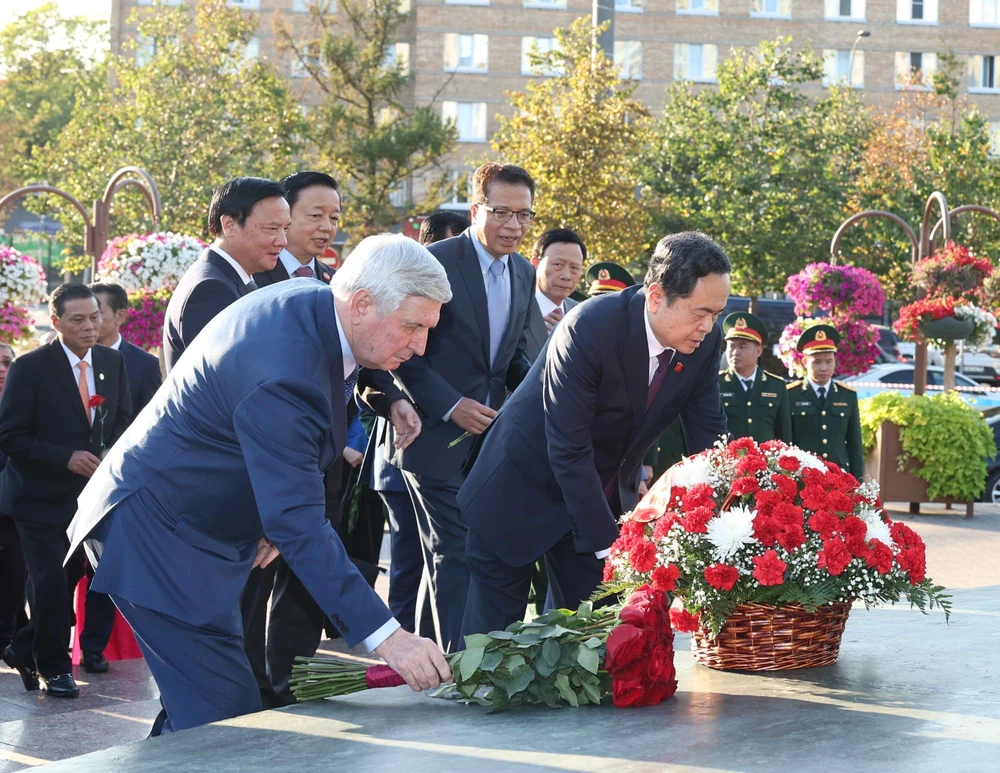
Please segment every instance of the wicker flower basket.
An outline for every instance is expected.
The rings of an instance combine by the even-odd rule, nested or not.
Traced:
[[[822,607],[811,613],[798,604],[777,607],[755,603],[741,604],[728,619],[716,639],[710,639],[700,630],[692,634],[691,647],[696,661],[710,668],[721,670],[760,671],[801,669],[829,665],[836,661],[850,608],[849,604],[839,603]]]

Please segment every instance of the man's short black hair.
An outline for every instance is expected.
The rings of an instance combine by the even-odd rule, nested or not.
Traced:
[[[241,228],[255,206],[262,200],[279,197],[284,198],[285,193],[281,184],[272,180],[255,177],[238,177],[225,183],[214,192],[210,207],[208,222],[209,233],[213,238],[222,235],[222,218],[226,216],[233,217]]]
[[[443,240],[449,231],[454,235],[458,235],[470,227],[471,223],[468,218],[456,212],[438,211],[425,218],[421,224],[419,235],[419,244],[428,245]]]
[[[128,309],[128,299],[127,294],[123,287],[117,284],[108,282],[110,283],[92,283],[90,286],[91,291],[96,295],[105,295],[109,305],[114,312],[122,311]]]
[[[290,208],[293,208],[299,196],[300,191],[308,187],[317,185],[330,188],[339,193],[338,182],[331,176],[322,172],[310,171],[300,171],[287,176],[281,180],[280,184]]]
[[[60,285],[50,294],[49,303],[49,309],[50,315],[58,318],[62,317],[65,311],[65,306],[68,301],[90,298],[96,298],[94,293],[88,286],[81,284],[72,283]]]
[[[535,183],[529,172],[522,167],[511,164],[493,161],[485,163],[476,169],[472,177],[471,195],[472,203],[479,205],[488,204],[488,194],[490,185],[495,182],[511,185],[521,185],[528,188],[533,202],[535,191]]]
[[[560,228],[545,231],[536,241],[533,246],[531,258],[534,260],[541,260],[549,246],[560,243],[576,244],[580,247],[584,263],[586,262],[587,256],[587,252],[586,247],[581,237],[574,231],[570,229]]]
[[[732,269],[730,260],[720,245],[705,233],[690,231],[667,235],[659,241],[650,260],[644,283],[646,289],[655,283],[660,285],[666,296],[668,304],[691,295],[699,279],[712,274],[730,274]]]

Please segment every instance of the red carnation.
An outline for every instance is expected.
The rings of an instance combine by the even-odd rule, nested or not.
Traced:
[[[774,473],[771,477],[771,481],[777,488],[784,499],[790,502],[794,501],[798,494],[798,485],[793,479],[786,475],[778,473]]]
[[[754,567],[753,576],[762,586],[783,585],[783,576],[788,564],[780,559],[776,551],[768,550],[761,556],[753,557]]]
[[[801,492],[802,503],[804,507],[810,510],[819,510],[827,508],[827,492],[820,486],[808,482]]]
[[[741,476],[745,475],[749,475],[766,470],[767,466],[765,458],[761,455],[756,453],[748,454],[739,461],[736,467],[736,474]]]
[[[911,585],[917,585],[925,579],[926,573],[926,557],[923,545],[904,548],[896,557],[896,561],[900,568],[908,573]]]
[[[890,528],[890,533],[894,542],[901,547],[915,546],[924,544],[922,538],[914,531],[902,522],[894,522]]]
[[[700,616],[698,613],[689,613],[684,609],[671,607],[669,614],[669,620],[675,631],[686,632],[690,633],[698,630],[699,626]]]
[[[758,514],[754,519],[753,525],[754,535],[760,543],[766,547],[772,547],[775,543],[778,535],[781,530],[781,525],[776,519]]]
[[[780,491],[772,490],[761,490],[757,495],[755,499],[756,509],[759,515],[770,516],[773,509],[775,507],[783,501],[783,497]]]
[[[835,538],[824,542],[823,547],[818,556],[817,564],[818,568],[826,568],[830,574],[836,576],[842,573],[852,559],[852,555],[843,541],[839,538]]]
[[[851,497],[840,491],[830,491],[827,495],[827,499],[826,508],[833,512],[848,514],[853,511],[853,503]]]
[[[652,585],[657,591],[664,592],[673,592],[676,587],[676,582],[680,575],[680,570],[674,564],[670,564],[655,568],[652,573],[651,578]]]
[[[791,552],[806,542],[806,536],[801,523],[784,526],[776,538],[777,541],[786,551]]]
[[[783,501],[772,510],[772,517],[779,521],[784,526],[793,526],[797,525],[801,526],[803,523],[803,512],[802,508]]]
[[[760,487],[756,478],[752,476],[742,476],[735,479],[732,486],[732,494],[736,496],[743,496],[757,492]]]
[[[866,542],[867,526],[861,519],[851,514],[844,520],[843,525],[844,541],[853,556],[860,557],[866,555],[868,551]]]
[[[868,566],[873,567],[881,574],[886,574],[892,569],[893,559],[893,554],[891,548],[878,540],[872,539],[869,544],[870,545],[868,553],[864,557]]]
[[[715,492],[713,488],[707,484],[697,484],[686,491],[681,501],[682,509],[686,511],[703,506],[711,506],[715,504],[713,499]]]
[[[801,466],[800,462],[796,457],[790,456],[781,456],[778,460],[778,466],[782,469],[792,472],[797,471]]]
[[[818,510],[814,515],[809,518],[807,524],[809,528],[818,533],[824,541],[829,540],[842,530],[842,522],[836,515],[824,510]]]
[[[630,563],[634,570],[640,573],[645,573],[651,571],[655,565],[657,556],[654,544],[647,540],[643,539],[637,541],[632,544],[629,557]]]
[[[681,523],[685,530],[691,533],[706,533],[708,523],[714,515],[714,510],[708,507],[701,506],[695,508],[689,512],[681,519]]]
[[[742,456],[741,452],[749,453],[757,451],[757,444],[751,437],[744,437],[733,441],[727,446],[727,452],[732,456]]]
[[[787,447],[785,443],[776,439],[775,440],[763,441],[759,446],[762,451],[769,452],[779,451],[783,450]]]
[[[716,564],[706,568],[703,573],[706,581],[715,589],[725,591],[731,591],[739,578],[739,571],[734,567],[723,564]]]
[[[104,398],[100,395],[95,394],[89,398],[89,408],[94,409],[98,408],[100,406],[105,402]]]
[[[653,536],[653,540],[660,540],[666,537],[676,520],[676,515],[670,513],[669,517],[663,517],[657,520],[654,527]]]

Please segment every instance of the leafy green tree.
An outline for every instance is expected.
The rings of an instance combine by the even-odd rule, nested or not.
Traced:
[[[194,9],[159,7],[136,10],[139,38],[137,55],[128,54],[110,59],[113,85],[94,88],[81,98],[68,125],[33,161],[34,177],[57,184],[87,203],[101,194],[110,175],[124,164],[145,167],[157,183],[163,204],[162,228],[206,236],[208,207],[213,188],[231,177],[246,175],[278,177],[289,172],[302,145],[303,122],[298,105],[274,67],[246,56],[246,47],[254,32],[256,19],[228,6],[225,0],[201,0]],[[150,220],[140,195],[125,190],[114,201],[112,234],[149,229]]]
[[[309,86],[320,96],[320,104],[309,116],[309,135],[317,162],[330,166],[340,181],[347,184],[344,223],[353,244],[367,235],[389,229],[411,215],[424,214],[438,207],[450,186],[449,173],[440,169],[441,163],[454,148],[458,136],[453,124],[444,122],[432,105],[406,106],[411,89],[407,54],[396,45],[407,17],[396,0],[321,0],[310,7],[310,33],[300,37],[285,18],[276,16],[275,31],[280,49],[290,54],[296,66],[309,76]],[[420,199],[405,195],[407,185],[425,190]]]
[[[646,256],[654,236],[647,208],[637,192],[643,149],[649,139],[649,111],[634,97],[637,81],[620,79],[618,67],[596,45],[590,19],[580,18],[567,29],[556,29],[557,49],[532,59],[538,76],[529,82],[525,92],[507,92],[513,115],[502,118],[491,147],[509,161],[523,166],[534,176],[538,188],[536,234],[555,227],[568,227],[580,233],[593,260],[614,261],[641,273],[645,268]]]
[[[38,149],[53,139],[71,118],[79,94],[85,93],[104,81],[106,76],[102,63],[107,33],[105,24],[80,17],[61,16],[55,4],[51,2],[19,15],[0,32],[0,193],[5,193],[23,182],[25,169]]]
[[[737,51],[718,66],[718,87],[697,89],[689,83],[677,82],[668,89],[668,102],[655,130],[642,180],[659,200],[662,230],[700,229],[718,239],[733,260],[733,291],[755,299],[768,290],[782,291],[787,277],[808,263],[826,258],[831,237],[841,221],[851,183],[859,171],[869,124],[868,112],[851,89],[835,87],[819,99],[810,99],[801,87],[820,80],[823,75],[822,61],[809,49],[790,51],[790,37],[762,42],[758,49]]]

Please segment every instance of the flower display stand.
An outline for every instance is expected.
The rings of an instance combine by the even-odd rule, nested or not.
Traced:
[[[902,451],[899,426],[890,422],[883,422],[876,434],[875,446],[866,459],[865,466],[865,475],[874,478],[879,484],[883,501],[905,501],[910,503],[909,513],[918,514],[921,502],[941,503],[951,505],[960,503],[952,498],[929,499],[927,495],[927,483],[911,471],[919,465],[916,460],[910,459],[903,471],[899,470],[898,459]],[[973,501],[962,502],[966,507],[966,519],[973,518]]]

